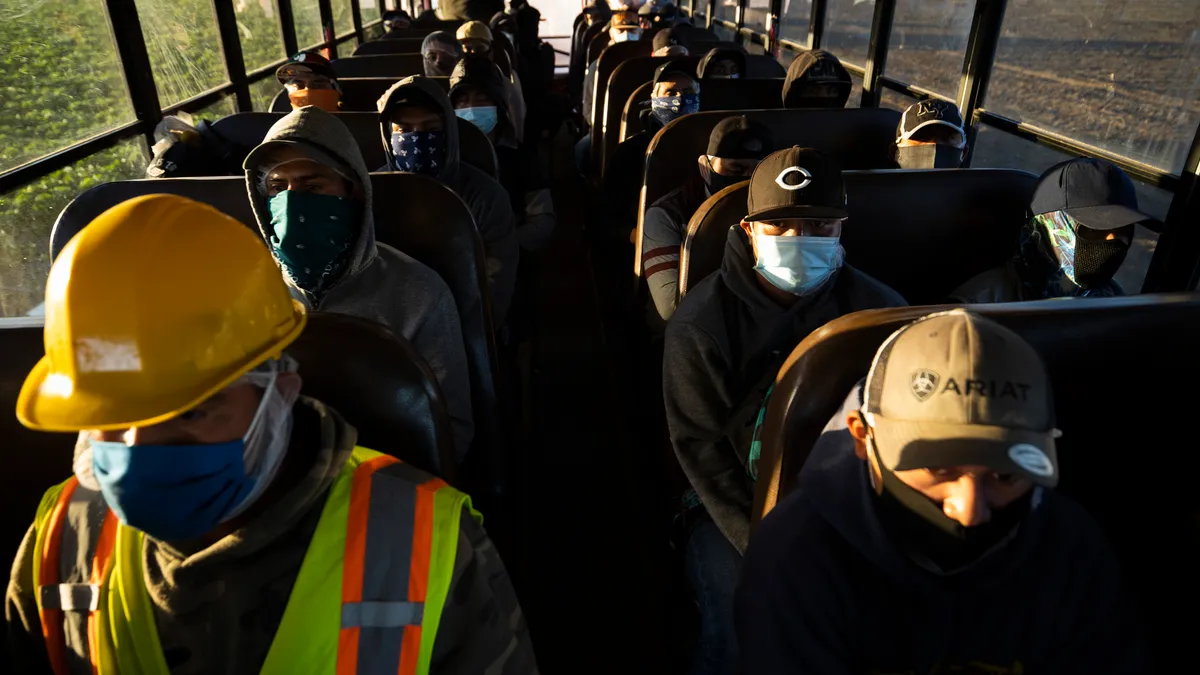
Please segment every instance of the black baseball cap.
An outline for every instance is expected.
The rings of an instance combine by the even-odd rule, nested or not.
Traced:
[[[964,121],[957,106],[953,103],[939,99],[929,99],[915,103],[904,111],[897,132],[897,143],[909,140],[919,131],[926,128],[939,125],[949,127],[959,132],[965,141]]]
[[[747,205],[746,221],[770,221],[791,218],[847,218],[845,190],[840,166],[830,157],[813,149],[794,146],[770,154],[756,168],[751,177]]]
[[[1131,179],[1118,167],[1107,161],[1091,158],[1078,158],[1059,163],[1046,171],[1037,184],[1031,202],[1031,212],[1038,215],[1063,210],[1082,225],[1095,230],[1112,230],[1152,219],[1139,211],[1135,189]]]
[[[292,56],[288,61],[277,69],[276,76],[279,81],[284,84],[300,74],[314,74],[324,76],[336,82],[336,76],[329,60],[322,55],[315,51],[301,51]]]
[[[744,116],[736,116],[723,119],[716,125],[711,133],[706,154],[711,157],[734,159],[762,159],[773,150],[773,137],[769,128],[759,122],[751,120]]]
[[[653,79],[653,84],[656,85],[665,77],[672,74],[682,74],[694,80],[698,79],[697,78],[694,65],[687,61],[681,60],[673,60],[662,65],[657,68]]]

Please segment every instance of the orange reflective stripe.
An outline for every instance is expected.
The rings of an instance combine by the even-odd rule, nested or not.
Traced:
[[[369,460],[356,467],[352,480],[343,563],[342,604],[361,602],[367,537],[367,526],[370,507],[371,481],[373,473],[379,469],[399,461],[393,457],[384,455]],[[340,629],[336,675],[356,675],[360,628],[356,626]]]
[[[49,520],[49,530],[44,540],[44,549],[40,552],[41,558],[39,573],[39,579],[35,580],[38,586],[57,586],[60,582],[60,557],[63,525],[66,519],[65,512],[79,482],[73,476],[63,487]],[[49,661],[55,675],[68,675],[64,629],[64,615],[61,609],[42,608],[39,602],[41,624]]]
[[[398,671],[398,675],[416,675],[419,660],[422,634],[422,626],[406,625],[404,629]]]
[[[413,538],[409,577],[409,602],[426,602],[433,532],[435,506],[434,499],[435,492],[447,485],[442,479],[432,479],[418,486],[416,492],[416,501],[413,528]]]
[[[103,586],[113,563],[113,552],[118,524],[118,519],[112,511],[108,510],[104,519],[93,560],[90,582],[98,588]],[[89,653],[93,674],[99,675],[100,671],[99,658],[100,648],[99,621],[98,610],[89,612],[87,624],[88,635],[90,648]]]

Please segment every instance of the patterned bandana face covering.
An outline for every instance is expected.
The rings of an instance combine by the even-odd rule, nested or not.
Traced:
[[[436,177],[440,173],[445,162],[445,132],[440,131],[430,132],[397,132],[392,133],[391,140],[394,163],[397,171],[423,174]]]
[[[675,119],[684,115],[699,112],[700,99],[698,94],[693,93],[678,96],[653,97],[651,101],[652,111],[655,117],[664,125],[668,124]]]

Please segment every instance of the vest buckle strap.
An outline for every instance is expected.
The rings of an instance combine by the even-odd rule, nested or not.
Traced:
[[[351,602],[342,604],[341,629],[358,628],[393,628],[407,626],[418,626],[422,623],[425,603],[396,601],[376,601],[374,602]]]
[[[38,587],[41,605],[43,609],[51,609],[67,611],[92,612],[97,611],[99,603],[99,586],[94,584],[59,584],[55,585],[43,585]]]

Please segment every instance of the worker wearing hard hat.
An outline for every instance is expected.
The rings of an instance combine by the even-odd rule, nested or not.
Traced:
[[[73,477],[47,491],[18,553],[5,601],[15,672],[188,673],[428,673],[537,672],[524,623],[508,579],[467,496],[397,459],[356,445],[357,433],[335,410],[299,395],[302,380],[286,349],[304,330],[307,312],[290,295],[271,255],[250,229],[210,207],[177,196],[154,195],[132,199],[105,212],[72,239],[51,268],[46,291],[45,355],[26,379],[18,398],[17,417],[27,428],[79,433]]]

